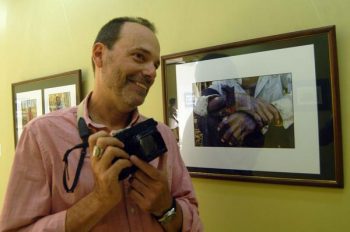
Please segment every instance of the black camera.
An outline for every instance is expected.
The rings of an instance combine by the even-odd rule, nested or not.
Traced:
[[[157,129],[157,122],[151,118],[150,118],[118,133],[113,136],[117,138],[125,144],[124,150],[130,155],[135,155],[144,161],[149,162],[168,151],[167,150],[165,143],[160,133]],[[133,166],[128,168],[123,169],[119,176],[119,181],[124,179],[137,170],[137,166]],[[120,158],[114,158],[112,163],[116,162]]]

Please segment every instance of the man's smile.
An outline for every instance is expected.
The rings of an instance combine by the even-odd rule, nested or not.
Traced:
[[[148,90],[148,87],[142,83],[138,82],[135,81],[134,83],[138,86],[146,90]]]

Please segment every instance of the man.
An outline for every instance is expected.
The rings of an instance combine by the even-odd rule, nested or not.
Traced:
[[[129,157],[123,149],[124,144],[110,134],[143,121],[144,117],[138,114],[137,107],[142,104],[156,76],[156,70],[159,65],[160,50],[154,27],[149,21],[141,18],[130,18],[126,17],[113,19],[103,27],[96,38],[92,51],[92,60],[95,74],[94,89],[84,100],[77,113],[77,107],[57,111],[32,121],[24,130],[16,150],[16,154],[0,224],[0,231],[136,231],[201,231],[202,227],[198,214],[197,204],[189,175],[180,157],[176,141],[170,129],[159,123],[158,128],[166,144],[168,152],[148,164],[133,155]],[[73,150],[69,157],[65,171],[63,160],[66,150],[81,142],[77,128],[77,114],[82,116],[93,134],[88,139],[88,153],[82,164],[80,177],[73,192],[66,191],[62,183],[62,175],[69,177],[67,186],[73,186],[80,155],[79,149]],[[135,165],[138,169],[131,177],[122,181],[118,181],[118,176],[123,169]],[[116,162],[111,163],[114,158],[119,158]]]

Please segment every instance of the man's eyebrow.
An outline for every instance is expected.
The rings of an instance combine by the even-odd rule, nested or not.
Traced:
[[[133,51],[131,52],[140,51],[150,56],[152,55],[150,51],[149,50],[142,47],[138,47],[131,50]],[[160,65],[160,61],[158,56],[156,62],[154,62],[156,67],[158,68]]]
[[[136,48],[132,48],[131,51],[135,51],[133,52],[138,51],[139,51],[149,54],[151,54],[151,52],[145,48],[141,47],[134,47]]]

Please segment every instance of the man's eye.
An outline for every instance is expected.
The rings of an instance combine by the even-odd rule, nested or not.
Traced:
[[[137,61],[144,61],[145,60],[145,56],[143,54],[139,53],[135,53],[134,56]]]

